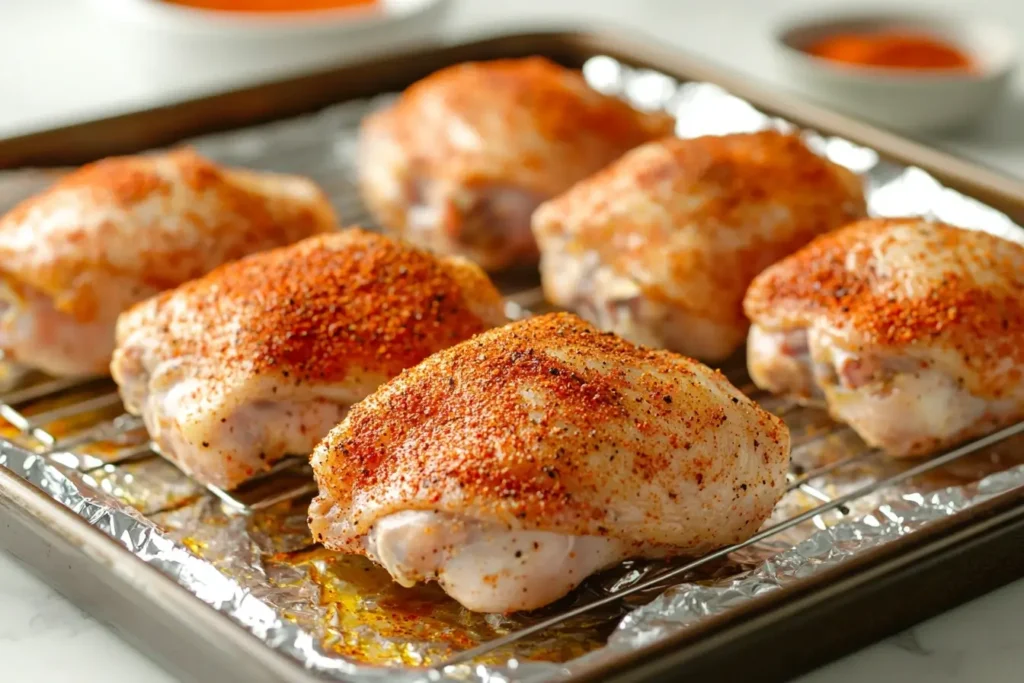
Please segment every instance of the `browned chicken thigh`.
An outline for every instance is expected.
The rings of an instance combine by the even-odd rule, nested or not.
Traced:
[[[111,369],[129,411],[142,415],[152,438],[164,455],[199,481],[228,489],[263,471],[286,454],[307,454],[353,405],[391,377],[425,357],[504,321],[502,298],[479,267],[461,259],[440,258],[357,228],[312,238],[289,247],[258,254],[217,269],[205,277],[138,305],[119,319],[116,349]]]
[[[722,360],[743,344],[748,324],[742,310],[742,298],[752,278],[765,267],[802,246],[816,236],[864,215],[865,205],[861,184],[856,175],[812,153],[798,137],[772,131],[688,139],[669,138],[641,146],[604,170],[540,207],[533,217],[533,228],[541,253],[541,271],[545,295],[554,304],[577,311],[586,318],[637,343],[662,347],[710,361]]]
[[[762,273],[751,286],[744,304],[752,323],[748,344],[748,364],[753,381],[766,390],[793,395],[806,402],[824,401],[835,418],[849,424],[866,442],[896,456],[920,455],[1024,418],[1024,246],[984,233],[916,219],[864,220],[821,238]]]
[[[639,144],[670,133],[674,123],[668,115],[640,113],[622,101],[591,90],[580,74],[539,58],[461,64],[440,71],[408,88],[394,105],[367,118],[362,128],[359,158],[360,185],[364,199],[380,223],[406,239],[439,252],[465,255],[489,270],[536,262],[537,252],[528,222],[535,207]]]
[[[560,598],[591,574],[626,558],[700,554],[748,538],[760,527],[785,489],[790,436],[784,424],[736,390],[722,374],[677,354],[638,347],[565,313],[541,316],[495,329],[433,356],[394,379],[358,405],[316,449],[312,462],[321,493],[309,509],[312,535],[331,549],[366,555],[384,566],[403,586],[434,579],[463,606],[475,611],[500,612],[534,609]]]
[[[110,362],[117,316],[132,304],[205,273],[222,263],[336,228],[335,215],[321,189],[305,178],[219,167],[187,149],[168,153],[108,159],[80,168],[43,193],[20,204],[0,220],[0,346],[7,360],[58,375],[106,374]]]

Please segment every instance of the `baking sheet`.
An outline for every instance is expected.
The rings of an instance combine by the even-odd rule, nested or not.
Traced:
[[[785,400],[756,394],[766,407],[784,416],[793,431],[795,478],[805,483],[788,494],[767,524],[782,524],[803,513],[806,520],[745,548],[672,578],[673,588],[649,588],[549,627],[465,663],[445,666],[453,657],[687,566],[686,561],[628,563],[591,579],[569,597],[536,613],[505,616],[467,613],[433,585],[404,590],[364,559],[330,554],[312,543],[305,525],[305,497],[248,514],[234,510],[145,450],[145,436],[129,418],[110,428],[120,409],[114,404],[32,427],[43,433],[15,424],[3,434],[10,443],[0,445],[0,464],[35,484],[202,599],[308,669],[346,680],[427,680],[427,667],[436,667],[429,680],[539,680],[558,678],[646,643],[890,541],[1024,483],[1023,437],[1014,436],[893,486],[816,513],[821,502],[862,491],[911,467],[869,452],[848,430],[837,429],[820,410],[797,408]],[[311,176],[323,186],[346,222],[370,224],[353,186],[354,147],[359,120],[392,96],[341,104],[314,115],[190,141],[199,151],[225,163]],[[1024,234],[1004,215],[940,184],[923,171],[883,161],[874,151],[846,141],[805,132],[812,149],[866,176],[871,213],[887,216],[923,214],[1021,241]],[[595,57],[584,66],[584,74],[597,89],[627,97],[638,107],[672,111],[680,136],[790,127],[708,83],[679,83],[657,72],[632,70],[608,57]],[[30,417],[109,394],[110,385],[102,382],[17,405],[18,415]],[[28,170],[0,173],[0,209],[51,183],[57,172]],[[753,392],[740,363],[726,369],[737,385]],[[126,452],[134,453],[132,463],[108,464]],[[86,431],[98,438],[81,444]],[[57,448],[42,435],[57,436]]]

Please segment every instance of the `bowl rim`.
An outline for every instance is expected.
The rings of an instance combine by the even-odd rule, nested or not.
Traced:
[[[826,11],[807,9],[786,15],[776,21],[772,34],[773,43],[790,58],[816,69],[842,77],[898,84],[929,82],[936,83],[973,83],[997,80],[1008,77],[1017,67],[1017,46],[1013,33],[998,23],[981,18],[969,17],[946,11],[909,7],[900,8],[866,7]],[[920,26],[930,32],[942,34],[942,27],[957,28],[967,26],[971,29],[999,36],[1000,52],[995,63],[981,64],[979,71],[897,69],[843,63],[814,56],[792,43],[793,33],[827,27],[841,28],[845,24],[888,22],[905,27]]]
[[[266,13],[255,11],[235,11],[213,10],[157,0],[92,0],[92,5],[99,5],[105,12],[130,21],[177,30],[243,34],[278,34],[314,31],[328,31],[343,27],[361,27],[392,21],[420,13],[434,6],[444,4],[448,0],[380,0],[372,4],[332,9]]]

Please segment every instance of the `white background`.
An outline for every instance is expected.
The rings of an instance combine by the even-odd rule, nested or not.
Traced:
[[[341,59],[387,50],[398,37],[380,33],[295,43],[264,43],[255,48],[223,40],[177,38],[108,20],[91,5],[115,0],[0,0],[0,137],[154,105],[334,63]],[[614,31],[641,30],[664,42],[784,88],[790,88],[773,62],[770,38],[773,25],[796,10],[851,6],[834,0],[763,2],[756,0],[675,1],[667,0],[455,0],[437,29],[441,37],[451,40],[518,28],[603,26]],[[1019,582],[810,675],[800,683],[915,681],[982,683],[1023,680],[1024,638],[1020,615],[1024,613],[1024,582]],[[23,570],[9,556],[0,554],[0,680],[15,682],[168,681],[172,679]],[[1024,177],[1024,75],[1018,73],[1008,100],[971,136],[928,141]],[[975,13],[1006,25],[1024,44],[1024,3],[1019,0],[919,0],[912,6]]]

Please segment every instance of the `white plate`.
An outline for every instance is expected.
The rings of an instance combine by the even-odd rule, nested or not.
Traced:
[[[256,38],[307,37],[330,34],[357,32],[414,19],[440,9],[448,0],[380,0],[372,7],[357,7],[318,11],[300,11],[292,13],[253,13],[205,10],[154,0],[91,0],[93,5],[107,15],[150,28],[181,34],[219,37]]]

